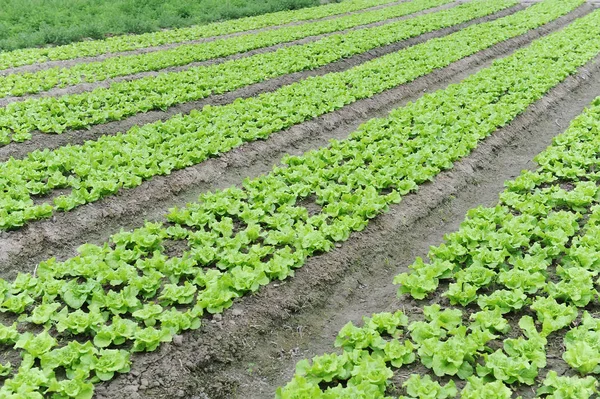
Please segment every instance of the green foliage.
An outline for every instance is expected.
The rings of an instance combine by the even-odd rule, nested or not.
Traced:
[[[399,17],[428,8],[446,3],[451,0],[419,0],[376,10],[353,14],[334,19],[323,20],[245,35],[224,38],[197,44],[186,44],[170,49],[134,55],[125,55],[87,63],[79,63],[69,67],[57,67],[44,69],[33,73],[15,73],[0,77],[0,97],[9,96],[20,96],[48,90],[55,87],[62,87],[83,83],[89,83],[142,72],[154,71],[222,57],[309,37],[343,30],[362,25]],[[254,61],[262,57],[253,57]],[[146,78],[144,82],[152,81]]]
[[[547,287],[547,292],[555,299],[567,301],[578,307],[584,307],[590,303],[598,294],[594,287],[594,278],[599,273],[595,271],[589,271],[580,267],[575,267],[565,268],[558,266],[556,272],[562,279],[557,283],[550,283]]]
[[[457,394],[457,390],[454,382],[451,381],[442,387],[438,382],[432,380],[430,376],[426,375],[423,378],[419,375],[412,374],[403,384],[403,386],[406,390],[408,396],[400,396],[399,399],[439,399],[454,398]]]
[[[32,98],[12,103],[0,109],[0,130],[8,130],[15,134],[23,135],[36,131],[47,133],[61,133],[68,129],[81,129],[94,125],[123,119],[141,112],[160,109],[164,110],[175,105],[227,92],[285,74],[313,69],[376,48],[493,13],[514,4],[516,0],[502,0],[495,2],[479,0],[450,9],[376,27],[336,34],[298,46],[285,46],[277,50],[212,65],[195,67],[185,70],[114,83],[108,88],[99,87],[92,91],[55,97]],[[363,67],[317,77],[284,87],[274,92],[225,106],[210,107],[183,117],[179,114],[167,123],[154,123],[148,133],[166,135],[165,139],[174,139],[183,133],[194,136],[199,141],[198,130],[202,131],[206,139],[214,134],[207,119],[222,117],[233,109],[258,110],[268,104],[290,101],[290,92],[305,94],[276,112],[260,112],[259,119],[272,127],[267,130],[256,127],[237,137],[238,144],[229,143],[230,148],[250,140],[264,137],[283,128],[331,111],[362,98],[368,98],[387,89],[409,81],[508,38],[513,37],[559,16],[556,12],[548,13],[541,11],[517,18],[512,29],[498,23],[481,27],[487,35],[482,37],[469,30],[445,39],[458,48],[439,58],[430,53],[440,51],[436,41],[384,57],[374,62],[365,63],[376,73],[381,63],[399,64],[407,61],[420,67],[413,72],[397,72],[393,80],[376,83],[371,80],[368,86],[359,85],[364,75]],[[416,11],[448,0],[419,0],[403,6]],[[176,168],[177,159],[156,164],[154,174],[166,174]],[[104,178],[102,186],[95,190],[107,194],[119,188],[116,183]],[[61,207],[66,210],[77,203],[78,198],[58,197]],[[205,150],[205,156],[223,152],[222,143],[216,142]],[[94,174],[100,165],[77,167],[78,175]],[[414,62],[414,56],[430,57],[436,61],[429,66]],[[323,92],[326,87],[332,92],[318,103],[311,100],[316,92]],[[465,36],[478,38],[478,46],[464,47]],[[85,197],[96,195],[82,190],[79,199],[88,202]],[[128,133],[135,136],[140,136],[139,127],[134,127]],[[49,190],[46,185],[33,185],[33,190]],[[31,81],[20,85],[37,87],[35,76]],[[242,118],[237,124],[247,125],[252,119]],[[133,181],[123,181],[125,187],[138,185]],[[58,178],[53,184],[65,184],[64,179]],[[221,123],[232,122],[228,115]],[[349,86],[346,81],[358,87]]]
[[[9,375],[12,370],[12,366],[10,362],[8,362],[4,364],[0,364],[0,376],[4,377],[8,375]]]
[[[508,313],[515,310],[519,310],[525,306],[527,302],[527,297],[522,290],[497,290],[488,295],[482,295],[478,297],[477,304],[483,309],[499,310],[502,313]]]
[[[54,370],[60,367],[65,369],[67,377],[71,379],[76,379],[81,373],[87,377],[91,372],[94,367],[95,362],[98,351],[88,340],[84,345],[76,341],[72,341],[63,347],[51,350],[43,354],[40,358],[42,369],[47,370]]]
[[[421,258],[417,258],[414,264],[409,267],[412,269],[411,273],[401,273],[394,278],[394,284],[400,285],[399,292],[403,294],[408,292],[414,299],[424,299],[430,293],[436,290],[439,283],[439,279],[448,278],[451,274],[453,266],[450,262],[436,262],[426,266]]]
[[[14,344],[19,339],[20,335],[17,329],[17,323],[12,324],[14,325],[7,326],[3,324],[0,324],[0,343],[5,344]]]
[[[99,39],[116,34],[154,32],[137,37],[129,44],[124,36],[97,41],[76,43],[53,50],[34,49],[17,51],[2,58],[3,67],[27,64],[48,59],[68,59],[79,53],[90,55],[147,47],[153,44],[174,43],[198,37],[204,37],[240,31],[292,21],[330,15],[383,3],[382,1],[352,1],[350,5],[291,11],[285,11],[263,16],[246,18],[237,21],[241,26],[236,30],[233,21],[181,29],[171,32],[155,32],[165,28],[179,28],[237,18],[318,5],[314,0],[301,0],[267,1],[258,3],[241,0],[225,3],[212,0],[192,1],[151,1],[129,0],[123,1],[105,0],[100,2],[88,0],[53,0],[49,1],[33,0],[23,2],[7,0],[0,14],[0,51],[51,44],[63,44],[80,41],[87,38]]]
[[[501,381],[485,382],[481,379],[476,377],[470,377],[465,387],[461,392],[461,399],[479,399],[483,398],[490,399],[512,399],[512,391],[504,385]]]
[[[502,313],[500,309],[496,308],[492,310],[483,310],[478,312],[471,315],[470,318],[472,320],[471,325],[472,328],[478,328],[482,330],[488,330],[494,333],[500,333],[505,334],[510,330],[510,326],[507,320],[502,317]]]
[[[560,304],[552,298],[545,298],[539,297],[531,304],[531,309],[535,311],[540,322],[542,322],[542,336],[548,336],[551,332],[559,330],[567,326],[577,318],[578,314],[577,308],[563,304]]]
[[[135,332],[134,337],[134,343],[132,351],[137,352],[142,351],[146,351],[150,352],[155,350],[162,342],[168,342],[172,341],[171,330],[166,328],[164,329],[157,329],[153,327],[146,327],[148,328],[139,329]]]
[[[563,359],[572,367],[582,374],[590,374],[588,373],[600,374],[600,320],[592,317],[588,312],[584,312],[582,319],[582,323],[577,327],[571,330],[566,334],[564,339],[566,350],[563,355]]]
[[[199,327],[203,312],[218,313],[231,306],[234,300],[275,279],[287,278],[311,256],[329,250],[339,241],[364,228],[371,219],[470,152],[483,139],[514,118],[575,69],[600,52],[599,12],[594,12],[558,33],[540,40],[461,82],[391,112],[388,117],[369,121],[343,141],[332,141],[329,146],[298,156],[289,156],[269,174],[244,181],[242,186],[203,194],[199,200],[170,212],[167,226],[153,222],[133,231],[122,231],[102,245],[82,245],[79,255],[63,261],[49,260],[38,266],[36,276],[21,274],[11,283],[0,280],[1,312],[20,315],[18,324],[0,329],[0,338],[20,352],[24,361],[5,380],[0,396],[16,393],[35,398],[50,391],[60,397],[90,397],[91,384],[129,370],[129,352],[154,350],[183,331]],[[581,208],[594,195],[585,186],[580,197],[563,202],[540,218],[499,208],[474,210],[460,233],[452,236],[429,264],[422,262],[411,268],[415,271],[432,267],[439,281],[450,279],[475,287],[483,305],[472,314],[470,326],[463,324],[467,316],[459,309],[437,305],[424,307],[424,320],[410,322],[403,312],[384,313],[365,318],[363,326],[346,325],[336,341],[343,353],[317,357],[311,362],[301,362],[291,385],[309,397],[384,398],[395,369],[418,360],[437,375],[470,378],[462,396],[487,393],[474,371],[490,379],[498,368],[498,378],[509,383],[530,383],[536,370],[545,366],[545,335],[572,322],[572,309],[585,302],[585,295],[563,297],[559,287],[550,292],[558,298],[529,298],[535,291],[526,286],[503,291],[504,298],[491,293],[500,275],[514,267],[530,273],[547,273],[553,263],[564,262],[564,281],[588,281],[596,267],[582,253],[593,246],[592,229],[578,227],[583,220]],[[524,309],[530,302],[543,328],[539,334],[532,318],[521,318],[522,336],[504,340],[504,348],[494,353],[490,342],[509,330],[503,312]],[[550,0],[526,14],[518,13],[509,20],[522,30],[553,14]],[[78,186],[75,199],[79,204],[112,191],[114,184],[91,178],[97,191]],[[394,71],[413,73],[410,63],[390,70],[390,58],[381,63],[358,67],[352,73],[371,73],[377,64],[391,81]],[[170,162],[147,163],[138,156],[138,172],[147,177],[172,170]],[[179,258],[166,255],[167,240],[183,240],[187,246]],[[77,175],[62,176],[74,180],[93,175],[95,168],[78,162],[71,165]],[[449,54],[468,54],[464,42],[448,48],[448,42],[429,41]],[[43,325],[42,333],[23,332],[21,322]],[[314,214],[300,204],[309,197],[323,210]],[[58,159],[49,180],[58,187],[65,182],[53,173],[61,169]],[[472,44],[489,42],[474,26]],[[590,273],[571,273],[570,269],[585,261]],[[127,173],[117,181],[128,184],[141,176]],[[57,381],[54,371],[62,367],[68,379]],[[314,109],[289,106],[307,117]],[[438,392],[435,385],[421,381],[425,391]],[[502,383],[491,394],[503,398]],[[28,160],[41,163],[38,153],[32,153]],[[355,82],[375,82],[357,74]],[[188,144],[189,136],[179,135],[180,144]],[[45,191],[31,183],[26,190]],[[283,388],[278,394],[285,398],[289,391]],[[548,57],[547,46],[552,45],[552,57]],[[342,79],[343,92],[350,89]],[[215,127],[224,138],[221,124]],[[579,242],[572,237],[583,232]],[[246,112],[236,119],[249,118]]]
[[[16,228],[38,217],[38,210],[48,217],[47,207],[52,206],[56,210],[66,210],[114,194],[118,189],[136,187],[147,179],[202,162],[209,157],[225,152],[246,142],[266,137],[273,133],[412,80],[464,57],[552,20],[576,5],[579,0],[573,0],[558,7],[534,7],[493,22],[473,26],[459,32],[393,53],[342,72],[314,77],[259,96],[241,100],[224,106],[208,107],[185,116],[176,116],[166,121],[133,128],[124,135],[108,136],[82,145],[65,147],[53,151],[31,152],[29,159],[13,160],[0,164],[0,179],[6,178],[6,190],[0,194],[0,216],[6,212],[6,222],[0,228]],[[65,130],[63,123],[74,123],[73,129],[120,118],[128,114],[152,109],[154,98],[165,106],[178,101],[156,97],[181,95],[188,101],[198,93],[204,97],[212,87],[212,93],[221,92],[217,85],[247,84],[247,79],[239,80],[240,73],[237,69],[230,79],[222,70],[214,74],[219,83],[200,84],[198,76],[183,79],[192,86],[188,87],[177,81],[169,91],[171,84],[161,80],[176,75],[164,75],[160,79],[153,77],[143,84],[140,80],[118,83],[118,85],[138,85],[149,93],[144,93],[125,86],[97,90],[62,99],[49,97],[10,104],[0,118],[15,129],[56,130],[50,126],[59,122],[58,131]],[[409,36],[490,13],[511,3],[485,1],[469,3],[439,15],[435,13],[418,17],[420,22],[402,21],[401,27],[367,35],[360,31],[349,32],[358,42],[345,38],[343,43],[312,42],[306,45],[281,48],[282,52],[308,51],[301,58],[303,63],[326,63],[348,52],[365,51],[378,43],[394,42],[395,38]],[[389,202],[394,203],[404,194],[428,179],[442,168],[451,167],[452,161],[464,155],[473,144],[466,144],[426,167],[418,169],[404,156],[402,176],[408,177],[397,183],[398,191],[390,195]],[[53,203],[34,204],[29,187],[46,192],[61,188],[72,188],[70,193],[54,199]],[[346,224],[362,223],[354,217],[371,217],[385,206],[382,199],[365,203],[356,215],[348,215]],[[62,114],[44,123],[42,116],[34,118],[36,126],[24,120],[18,121],[20,112],[28,120],[36,113],[34,103],[40,106],[41,115],[53,114],[54,101],[65,101],[68,106],[56,105]],[[287,62],[294,68],[299,67],[298,54],[287,57],[278,52],[256,55],[262,57],[272,57],[277,64]],[[423,104],[430,97],[425,97],[407,109],[407,116],[415,111],[432,118],[435,110]],[[346,238],[350,231],[341,224],[327,227],[326,233],[336,240]],[[251,62],[256,73],[265,78],[271,69],[265,67],[265,60],[255,63],[247,57],[231,63]],[[421,154],[413,162],[434,150],[432,141],[417,140]],[[447,140],[458,139],[458,132],[475,126],[457,125]],[[237,118],[240,113],[247,114],[251,108],[259,114],[256,118]],[[473,97],[481,98],[486,88],[474,85]],[[83,165],[78,161],[83,158],[96,160],[93,167]],[[438,130],[419,125],[424,135],[434,134]],[[90,101],[110,107],[103,112],[90,105]],[[315,57],[311,49],[316,46],[327,55]],[[480,133],[485,136],[498,126],[493,123]],[[385,179],[387,186],[394,175],[388,168]],[[494,102],[482,113],[497,112]],[[253,72],[244,65],[243,74],[249,79]],[[452,102],[447,104],[449,114],[457,112]],[[228,68],[229,63],[221,63],[208,68]],[[135,101],[130,102],[121,96],[135,96]],[[514,68],[518,66],[499,65],[497,69]],[[82,115],[75,104],[80,99]],[[104,100],[87,98],[102,95]],[[547,63],[546,59],[539,59],[540,66]],[[353,182],[364,182],[366,175]],[[424,23],[420,18],[427,18],[431,23]],[[549,73],[547,84],[552,84]],[[573,59],[574,64],[584,61]],[[322,40],[335,40],[333,36]],[[282,73],[292,72],[283,68]]]
[[[19,339],[15,343],[14,347],[24,349],[30,356],[34,357],[38,357],[51,350],[57,343],[56,339],[46,331],[44,331],[39,334],[35,335],[30,332],[26,332],[20,335]]]
[[[372,316],[372,318],[365,317],[363,320],[364,326],[360,328],[355,326],[350,322],[341,329],[335,341],[335,347],[341,347],[345,350],[362,349],[369,348],[382,350],[386,347],[387,343],[380,334],[384,333],[394,338],[399,338],[403,333],[402,327],[406,327],[408,323],[408,319],[400,310],[395,313],[380,313]]]
[[[569,398],[576,398],[587,399],[592,397],[597,392],[598,381],[592,377],[583,378],[573,377],[559,377],[555,371],[550,370],[543,382],[543,384],[537,391],[537,395],[548,395],[544,398],[554,399]]]
[[[111,350],[103,349],[98,352],[98,357],[94,362],[93,367],[95,375],[100,381],[107,381],[113,378],[115,372],[124,373],[130,371],[130,356],[129,352],[122,350]]]
[[[445,294],[453,305],[468,306],[470,310],[477,304],[481,310],[470,315],[471,324],[466,327],[460,310],[436,305],[423,307],[425,319],[408,323],[408,331],[419,361],[439,376],[456,376],[468,382],[460,394],[460,398],[511,398],[519,385],[540,384],[539,371],[547,367],[546,350],[548,336],[575,324],[565,337],[564,360],[581,374],[600,373],[600,322],[585,311],[578,324],[579,308],[596,306],[598,295],[595,286],[600,265],[597,260],[600,249],[600,210],[597,183],[600,179],[597,169],[597,149],[600,144],[600,97],[590,109],[576,119],[564,134],[556,138],[553,145],[537,157],[540,167],[537,171],[524,173],[513,182],[508,183],[499,205],[493,208],[479,208],[472,210],[458,232],[447,235],[445,243],[429,251],[429,264],[418,258],[409,271],[396,277],[395,282],[401,285],[399,295],[409,294],[415,299],[424,299],[437,289],[443,279],[451,281]],[[597,394],[597,380],[591,377],[559,376],[551,370],[537,391],[538,397],[559,398],[592,398]],[[367,334],[368,330],[349,324],[341,331],[338,344],[345,348],[376,353],[383,337]],[[409,397],[439,397],[442,386],[428,376],[424,379],[412,374],[405,385]],[[296,389],[317,396],[326,393],[297,376],[290,384],[278,391],[278,397],[292,397]],[[520,314],[521,335],[501,338],[502,348],[493,351],[486,344],[511,330],[507,313]],[[359,341],[359,350],[346,344]],[[471,376],[475,368],[477,376]]]

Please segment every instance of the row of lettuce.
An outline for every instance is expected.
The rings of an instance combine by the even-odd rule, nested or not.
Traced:
[[[515,0],[503,0],[496,2],[477,0],[452,9],[386,25],[329,36],[317,41],[298,46],[284,47],[277,50],[212,65],[194,67],[183,71],[166,73],[134,80],[114,83],[109,88],[98,88],[93,91],[56,97],[31,98],[24,101],[11,103],[0,109],[0,141],[6,143],[12,140],[21,141],[31,137],[31,132],[60,133],[68,129],[79,129],[125,118],[149,110],[162,109],[230,91],[269,79],[288,74],[317,68],[345,58],[442,28],[455,25],[478,17],[488,15],[514,4]]]
[[[63,87],[80,83],[90,83],[132,74],[169,68],[231,55],[313,36],[330,33],[406,15],[450,2],[453,0],[414,0],[385,8],[353,14],[337,18],[318,21],[250,34],[219,39],[203,43],[183,45],[167,50],[108,58],[104,60],[86,63],[79,63],[69,67],[57,67],[44,69],[35,72],[13,73],[0,77],[0,97],[11,96],[19,96],[41,92],[56,87]]]
[[[349,322],[340,332],[334,344],[344,352],[317,356],[310,362],[304,360],[298,363],[295,376],[287,386],[278,390],[277,398],[385,398],[393,392],[392,381],[402,388],[403,398],[436,399],[454,398],[459,393],[455,381],[466,380],[460,398],[478,398],[509,399],[529,386],[537,386],[537,397],[587,399],[598,395],[596,374],[600,374],[600,319],[592,316],[598,312],[598,274],[600,270],[600,179],[598,151],[600,147],[600,96],[551,146],[537,157],[538,170],[524,172],[514,180],[508,182],[497,206],[471,209],[459,230],[446,236],[443,244],[430,249],[427,264],[420,257],[410,267],[410,272],[398,275],[393,282],[400,285],[399,296],[409,295],[425,303],[434,296],[443,297],[444,308],[437,304],[423,307],[423,315],[411,322],[400,310],[395,314],[383,312],[364,319],[364,327],[357,327]],[[451,378],[446,386],[426,375],[413,374],[404,379],[395,376],[396,372],[407,373],[402,367],[417,362],[439,377]],[[549,356],[561,358],[571,368],[560,377],[547,364]],[[330,386],[324,391],[319,384]]]
[[[527,315],[521,317],[518,322],[519,331],[514,338],[505,338],[512,327],[498,308],[487,308],[467,314],[459,309],[442,307],[438,304],[423,307],[423,319],[411,321],[402,311],[377,313],[365,318],[363,328],[349,323],[341,329],[335,341],[335,346],[342,348],[342,353],[329,353],[298,362],[293,379],[284,387],[277,389],[277,399],[338,399],[343,398],[386,399],[446,399],[459,397],[463,399],[512,399],[515,392],[522,392],[536,386],[536,397],[558,399],[588,399],[597,394],[597,379],[592,376],[559,376],[556,371],[550,370],[538,379],[538,371],[546,366],[546,352],[547,338],[537,330],[535,318]],[[565,335],[566,352],[564,356],[571,365],[587,360],[588,355],[585,351],[595,342],[597,348],[589,355],[598,357],[597,341],[600,337],[600,321],[585,311],[580,324]],[[415,363],[422,365],[438,378],[425,374],[409,374]],[[502,338],[503,349],[491,349]],[[397,377],[394,372],[408,374],[406,378]]]
[[[328,251],[338,242],[346,240],[352,232],[363,230],[370,219],[387,210],[388,206],[470,153],[480,141],[513,119],[557,84],[600,53],[600,10],[579,20],[562,31],[542,39],[464,80],[391,112],[388,117],[369,121],[343,141],[332,141],[328,147],[285,158],[284,164],[265,176],[245,180],[242,186],[204,194],[197,202],[171,210],[165,223],[147,223],[143,228],[117,233],[104,245],[85,244],[79,248],[80,255],[60,262],[53,259],[38,264],[34,274],[22,273],[12,282],[0,280],[0,308],[6,321],[14,316],[15,323],[0,326],[0,341],[23,358],[18,365],[3,364],[1,372],[6,376],[0,395],[10,398],[90,398],[94,383],[128,370],[130,351],[151,351],[182,331],[198,328],[204,312],[216,314],[231,306],[235,299],[275,280],[290,277],[311,255]],[[491,339],[490,323],[503,331],[499,315],[484,313],[467,338],[465,328],[444,324],[441,331],[455,337],[449,345],[460,346],[468,342],[461,353],[476,350]],[[361,354],[348,360],[366,358],[355,381],[365,389],[382,374],[382,357]],[[411,344],[393,345],[384,350],[398,365],[410,362]],[[526,319],[522,323],[538,344],[544,337],[531,328],[532,320]],[[453,358],[446,358],[442,371],[454,367]],[[433,344],[427,346],[432,360],[438,349]],[[308,203],[312,201],[320,211],[309,213]]]
[[[139,186],[145,180],[202,162],[209,157],[225,152],[246,142],[267,137],[271,134],[402,84],[512,37],[517,36],[557,18],[581,4],[582,0],[547,0],[523,11],[491,22],[472,26],[448,36],[432,40],[376,59],[342,72],[310,78],[253,98],[239,99],[229,105],[205,108],[185,116],[176,116],[169,120],[134,128],[125,134],[106,136],[79,146],[66,146],[55,150],[33,151],[25,159],[8,161],[0,164],[0,181],[5,189],[0,194],[0,228],[7,229],[20,227],[32,220],[48,218],[57,210],[66,211],[115,193],[121,189]],[[574,25],[568,32],[593,23],[599,18],[593,14]],[[486,2],[485,10],[475,11],[471,9],[469,14],[491,12],[490,7],[502,7],[511,3]],[[71,188],[71,193],[48,199],[56,189]],[[590,37],[598,33],[592,28]],[[479,7],[471,4],[460,7]]]
[[[54,47],[24,49],[0,53],[0,70],[15,67],[50,61],[56,61],[95,56],[109,53],[122,52],[168,44],[178,43],[270,27],[297,22],[328,17],[392,3],[392,0],[347,0],[339,3],[333,3],[317,7],[288,11],[284,11],[205,25],[143,34],[118,36],[100,40],[80,42]]]

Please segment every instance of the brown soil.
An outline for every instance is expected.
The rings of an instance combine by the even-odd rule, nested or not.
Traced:
[[[422,186],[418,193],[407,196],[387,214],[377,218],[362,232],[354,235],[337,249],[327,254],[311,258],[295,277],[284,282],[271,284],[254,296],[243,298],[221,316],[206,321],[199,331],[182,334],[181,345],[167,344],[156,353],[134,356],[133,372],[98,388],[97,398],[106,398],[119,391],[124,398],[267,398],[272,397],[277,386],[283,385],[292,377],[297,360],[333,351],[333,341],[340,328],[349,321],[360,322],[361,318],[375,312],[403,309],[410,313],[416,305],[413,301],[396,297],[396,287],[392,285],[393,276],[405,270],[416,256],[425,256],[429,246],[441,243],[444,234],[457,230],[467,210],[480,205],[488,206],[496,203],[504,181],[518,175],[522,169],[534,169],[533,157],[547,147],[555,136],[596,97],[600,86],[599,57],[576,75],[569,78],[509,125],[485,140],[468,158],[456,163],[452,170],[441,174],[431,183]],[[549,349],[549,369],[564,370],[564,363]]]
[[[286,75],[248,86],[224,94],[211,96],[203,99],[174,106],[165,111],[152,111],[138,114],[120,121],[116,121],[94,126],[86,130],[68,131],[59,135],[38,133],[34,132],[32,139],[22,143],[12,143],[0,148],[0,162],[5,161],[11,157],[20,158],[37,149],[52,149],[69,144],[80,144],[88,140],[94,140],[103,135],[111,135],[129,130],[132,126],[145,124],[167,119],[177,114],[186,114],[195,109],[200,109],[206,105],[221,105],[231,103],[237,98],[245,98],[255,96],[262,93],[272,91],[311,76],[318,76],[333,72],[340,72],[381,56],[421,43],[436,37],[441,37],[477,23],[488,21],[516,12],[521,6],[517,6],[493,15],[481,18],[452,27],[428,33],[420,36],[379,48],[308,71],[304,71]],[[555,29],[560,25],[570,22],[571,18],[589,11],[588,7],[582,7],[562,20],[555,22]]]
[[[316,41],[335,34],[342,34],[357,30],[362,29],[385,25],[391,23],[412,18],[418,16],[435,12],[453,7],[457,4],[463,3],[467,0],[458,0],[457,2],[448,4],[401,17],[355,27],[348,29],[320,35],[310,36],[309,37],[245,52],[239,53],[229,56],[217,58],[199,62],[195,62],[182,66],[165,68],[157,71],[142,72],[114,78],[92,83],[86,83],[69,86],[62,88],[56,88],[43,92],[24,96],[0,98],[0,107],[6,106],[7,104],[20,101],[31,98],[52,97],[56,97],[68,94],[76,94],[94,90],[99,87],[106,88],[117,82],[134,80],[151,76],[156,76],[161,73],[184,71],[194,67],[207,66],[247,57],[258,54],[276,51],[277,49],[297,45],[301,45]],[[519,9],[525,8],[522,6],[511,7],[512,12]]]
[[[0,70],[0,75],[6,75],[21,72],[33,72],[54,67],[68,67],[80,63],[99,61],[109,58],[131,55],[141,54],[169,49],[177,47],[186,44],[194,44],[213,41],[219,39],[227,38],[262,32],[263,31],[274,30],[291,26],[295,26],[317,21],[334,19],[363,12],[376,10],[400,4],[410,0],[400,0],[398,1],[361,10],[345,13],[312,20],[295,22],[274,26],[223,35],[204,38],[200,39],[149,47],[130,51],[109,53],[96,56],[79,58],[61,61],[49,61],[42,63],[11,68]]]
[[[425,92],[431,92],[461,80],[480,69],[489,66],[494,59],[508,54],[538,37],[560,28],[577,16],[590,11],[582,8],[576,12],[539,29],[497,45],[409,83],[387,91],[369,99],[358,101],[352,105],[273,135],[267,140],[248,143],[219,157],[189,168],[174,172],[169,176],[158,176],[134,189],[124,191],[100,201],[80,207],[66,213],[57,213],[52,219],[37,222],[17,231],[0,233],[0,270],[6,275],[12,275],[21,270],[32,270],[36,264],[52,256],[63,259],[74,255],[77,247],[85,242],[101,243],[121,227],[127,229],[137,227],[145,220],[162,220],[166,209],[195,200],[200,193],[239,184],[244,177],[251,177],[266,173],[287,153],[297,154],[326,145],[330,138],[344,138],[360,124],[371,118],[384,115],[391,110],[419,97]]]
[[[153,353],[133,355],[132,371],[97,387],[96,398],[147,398],[272,398],[276,387],[285,384],[293,375],[295,363],[300,359],[332,351],[334,337],[344,324],[375,312],[398,309],[415,310],[417,305],[406,298],[398,299],[392,276],[406,269],[416,256],[425,256],[430,245],[440,244],[444,234],[457,230],[468,210],[479,205],[494,205],[505,180],[516,177],[521,170],[535,167],[532,158],[546,147],[600,92],[600,60],[599,56],[550,92],[509,125],[483,141],[473,153],[396,205],[386,214],[374,219],[364,231],[353,236],[330,253],[313,257],[290,279],[268,285],[255,294],[238,300],[231,309],[205,320],[201,330],[185,333]],[[120,228],[138,227],[144,219],[161,220],[167,208],[194,200],[200,193],[241,183],[242,178],[267,173],[285,153],[297,154],[325,145],[330,138],[344,138],[361,123],[417,98],[460,80],[541,36],[558,29],[593,9],[587,5],[551,24],[488,49],[409,83],[271,136],[268,140],[249,143],[219,157],[164,177],[156,177],[137,188],[38,223],[16,232],[0,233],[0,270],[3,278],[12,278],[17,271],[32,271],[38,262],[52,256],[64,259],[75,254],[75,248],[85,242],[101,243]],[[58,136],[37,135],[33,141],[0,149],[0,160],[10,155],[21,156],[35,148],[60,146],[72,141],[89,139],[123,130],[134,124],[146,123],[208,104],[231,102],[236,97],[253,95],[310,75],[329,72],[325,69],[273,80],[225,95],[186,105],[176,112],[143,114],[126,121],[97,127],[86,133],[77,132]],[[384,53],[373,52],[326,67],[344,69]],[[549,369],[565,370],[556,347],[550,347]],[[175,253],[180,250],[176,241],[168,248]]]

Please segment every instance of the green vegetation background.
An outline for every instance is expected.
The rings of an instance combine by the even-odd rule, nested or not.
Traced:
[[[320,0],[0,0],[0,51],[51,44],[64,44],[88,38],[97,39],[112,35],[128,33],[142,33],[166,28],[181,27],[278,11],[318,5]]]

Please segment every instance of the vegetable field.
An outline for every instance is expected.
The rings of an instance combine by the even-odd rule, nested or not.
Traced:
[[[267,398],[290,399],[599,398],[600,358],[600,4],[584,0],[347,0],[337,3],[185,28],[0,53],[0,398]]]

